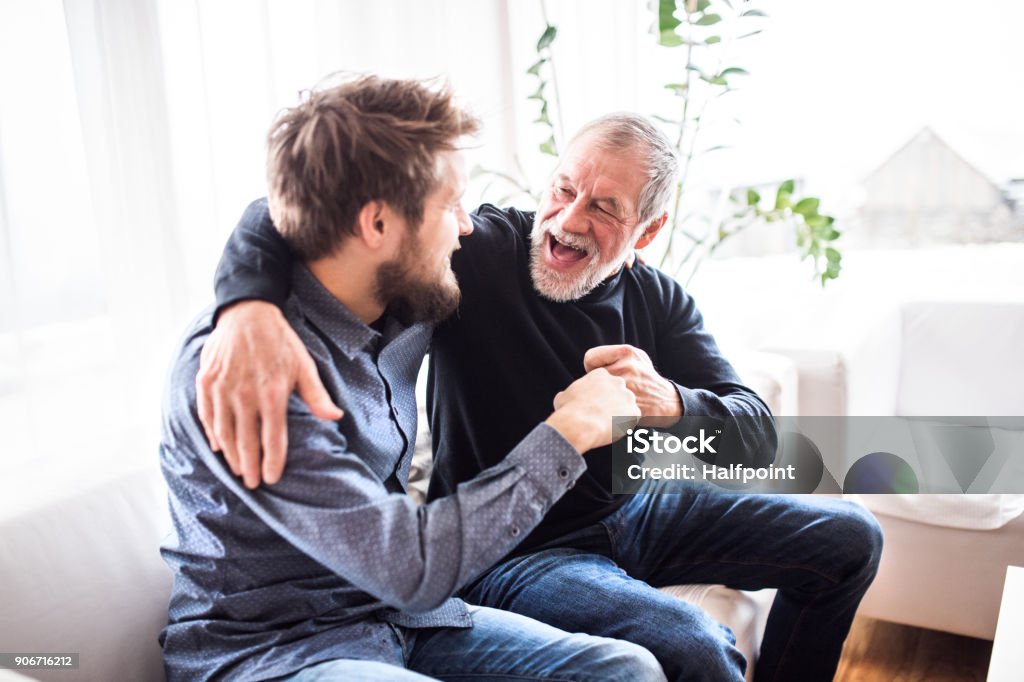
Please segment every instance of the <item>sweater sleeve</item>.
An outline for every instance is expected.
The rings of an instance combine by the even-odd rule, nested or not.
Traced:
[[[265,199],[257,199],[249,205],[229,238],[216,271],[214,286],[216,298],[215,319],[225,307],[242,300],[253,299],[268,301],[282,308],[290,293],[291,271],[294,257],[286,243],[274,226]]]
[[[743,384],[732,366],[722,354],[714,338],[704,326],[703,318],[693,298],[676,283],[660,279],[662,311],[655,364],[661,374],[673,382],[680,396],[684,417],[704,416],[722,420],[733,427],[726,432],[726,440],[732,443],[725,460],[713,464],[724,465],[736,463],[754,467],[766,466],[773,460],[777,445],[777,434],[769,408],[755,392]]]

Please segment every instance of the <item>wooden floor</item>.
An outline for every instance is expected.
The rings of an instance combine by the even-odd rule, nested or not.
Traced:
[[[992,642],[864,618],[857,618],[845,645],[835,682],[984,682],[992,649]]]

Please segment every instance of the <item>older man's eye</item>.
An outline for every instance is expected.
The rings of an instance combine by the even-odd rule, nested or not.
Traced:
[[[571,188],[560,186],[556,188],[556,193],[561,196],[570,197],[572,196],[572,192]]]

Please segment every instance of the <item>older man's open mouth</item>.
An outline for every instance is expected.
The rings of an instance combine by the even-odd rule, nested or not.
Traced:
[[[550,252],[553,259],[560,264],[570,265],[580,261],[589,255],[587,250],[565,243],[549,233],[548,235]]]

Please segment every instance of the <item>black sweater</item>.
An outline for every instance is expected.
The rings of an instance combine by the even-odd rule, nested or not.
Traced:
[[[743,385],[705,328],[692,298],[675,281],[653,267],[640,264],[621,270],[585,297],[565,304],[546,300],[534,292],[529,273],[529,236],[534,214],[484,205],[473,214],[474,230],[451,259],[462,290],[462,301],[457,312],[435,330],[430,359],[428,402],[435,457],[429,497],[443,496],[501,459],[541,421],[551,413],[553,396],[584,374],[583,356],[590,347],[609,344],[629,344],[647,351],[659,373],[676,384],[686,416],[768,416],[768,409],[758,396]],[[217,272],[216,289],[218,307],[249,297],[283,304],[289,289],[291,255],[269,219],[264,199],[250,205],[228,243]],[[588,470],[519,547],[523,551],[605,517],[627,498],[611,494],[611,448],[602,448],[587,454]],[[775,437],[770,419],[747,420],[748,437],[766,444],[773,453]]]

